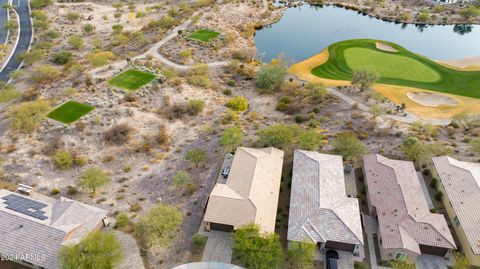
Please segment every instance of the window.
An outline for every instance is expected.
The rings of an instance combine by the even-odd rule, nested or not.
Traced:
[[[406,255],[406,254],[401,252],[397,252],[395,255],[395,260],[403,261],[405,259]]]
[[[460,222],[457,216],[455,216],[453,222],[454,220],[454,224],[458,227],[460,224]]]

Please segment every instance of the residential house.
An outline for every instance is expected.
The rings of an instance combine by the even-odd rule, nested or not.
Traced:
[[[275,229],[276,216],[283,162],[284,152],[278,149],[270,147],[270,148],[257,149],[240,147],[236,151],[226,183],[217,183],[214,187],[207,202],[204,220],[206,230],[232,231],[246,224],[253,223],[257,224],[262,231],[272,233]]]
[[[5,255],[20,264],[37,269],[59,269],[58,259],[60,249],[66,245],[78,243],[89,233],[102,227],[107,211],[63,197],[58,200],[35,193],[30,197],[1,189],[0,194],[0,254]]]
[[[440,214],[431,213],[421,187],[419,179],[412,162],[390,159],[377,154],[364,156],[364,176],[367,187],[367,198],[370,214],[377,217],[379,226],[377,235],[380,248],[381,259],[386,261],[394,259],[413,261],[421,254],[429,254],[441,256],[447,256],[456,246],[444,216]]]
[[[476,163],[460,161],[450,157],[443,156],[433,158],[432,176],[439,180],[437,187],[442,194],[442,199],[446,210],[460,243],[463,252],[472,265],[480,267],[480,163]]]
[[[316,243],[321,253],[326,248],[347,251],[357,254],[359,246],[363,245],[363,238],[358,199],[347,197],[346,193],[343,162],[341,156],[323,154],[311,151],[295,150],[294,156],[290,203],[288,232],[287,241],[307,242]]]

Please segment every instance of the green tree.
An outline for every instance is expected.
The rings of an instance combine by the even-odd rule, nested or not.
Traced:
[[[138,17],[142,22],[143,20],[147,15],[147,13],[142,11],[138,11],[136,14],[137,19]]]
[[[83,172],[80,178],[77,182],[78,187],[90,189],[92,194],[95,194],[98,188],[107,184],[111,181],[110,177],[106,175],[104,171],[100,168],[99,167],[95,167],[87,170]]]
[[[76,12],[68,12],[65,17],[66,17],[66,19],[70,21],[73,25],[77,19],[78,20],[80,18],[80,14]]]
[[[415,264],[404,261],[395,260],[390,262],[390,267],[392,267],[394,269],[416,269]]]
[[[452,267],[452,269],[466,269],[470,268],[470,264],[468,260],[463,253],[458,252],[454,252],[454,259]]]
[[[463,127],[465,131],[469,131],[471,128],[475,128],[480,126],[480,114],[478,113],[471,113],[463,112],[458,114],[457,114],[452,118],[453,122]]]
[[[53,0],[31,0],[30,3],[31,8],[34,9],[43,8],[48,6],[52,4],[53,4]]]
[[[24,102],[15,106],[8,110],[7,114],[10,118],[11,124],[11,128],[15,130],[19,130],[27,133],[31,133],[36,130],[38,126],[45,118],[48,112],[52,109],[48,102],[44,100],[35,100],[37,101]]]
[[[304,130],[297,136],[297,140],[296,144],[299,149],[314,151],[318,151],[320,148],[322,143],[323,137],[324,139],[323,135],[313,130]]]
[[[199,167],[199,164],[203,162],[207,159],[207,154],[205,150],[203,149],[191,149],[193,150],[189,150],[186,155],[186,159],[187,161],[192,163],[195,164],[196,167]]]
[[[189,173],[185,171],[179,171],[173,176],[172,180],[173,184],[177,187],[181,187],[186,185],[191,182],[191,178]]]
[[[404,141],[402,146],[402,150],[404,154],[407,159],[416,162],[421,163],[425,162],[428,158],[428,156],[424,149],[424,147],[422,143],[418,138],[414,137],[407,137]]]
[[[65,170],[70,169],[73,165],[74,161],[74,157],[73,156],[69,151],[65,150],[58,150],[55,154],[54,159],[54,163],[57,168]]]
[[[362,156],[366,153],[366,148],[364,144],[356,138],[355,134],[349,133],[340,133],[335,139],[333,143],[334,152],[343,156],[344,160],[349,161],[354,161]]]
[[[219,142],[222,146],[224,146],[227,152],[232,152],[235,148],[236,147],[242,143],[244,136],[243,132],[237,127],[230,127],[232,128],[225,129],[222,134],[221,138]]]
[[[271,64],[266,64],[261,66],[256,76],[255,84],[257,89],[261,93],[270,93],[276,90],[280,89],[284,81],[284,78],[287,73],[287,68],[280,63],[273,63]]]
[[[233,235],[233,253],[234,257],[243,262],[247,268],[256,269],[265,269],[280,268],[283,258],[283,252],[279,237],[277,234],[271,233],[261,234],[258,226],[254,224],[248,224],[235,231]]]
[[[258,131],[257,134],[259,137],[259,141],[262,145],[282,148],[291,145],[295,137],[300,133],[300,129],[297,125],[289,124],[276,124]]]
[[[85,45],[83,40],[82,37],[81,37],[77,35],[71,35],[68,39],[68,43],[73,49],[78,50],[84,47]]]
[[[183,216],[176,207],[160,204],[149,210],[140,221],[137,226],[137,234],[144,244],[148,247],[155,245],[159,245],[163,247],[169,246],[179,227],[183,220]]]
[[[84,238],[80,243],[67,245],[61,248],[59,255],[60,269],[88,269],[95,268],[112,269],[116,268],[123,259],[122,246],[117,240],[114,234],[110,232],[93,232]]]
[[[243,111],[247,109],[248,107],[248,100],[245,98],[240,96],[236,96],[229,99],[226,104],[227,107],[235,111]]]
[[[379,74],[374,71],[366,69],[356,69],[358,70],[353,70],[352,78],[351,80],[351,84],[359,88],[362,92],[369,89],[379,78]]]
[[[369,108],[369,112],[372,118],[372,122],[374,130],[376,127],[376,121],[378,117],[383,115],[385,114],[385,110],[380,106],[378,105],[374,105]]]
[[[287,255],[288,263],[293,267],[291,268],[312,269],[314,266],[314,258],[316,254],[317,248],[315,244],[307,242],[295,242],[293,241],[290,246],[288,250]]]

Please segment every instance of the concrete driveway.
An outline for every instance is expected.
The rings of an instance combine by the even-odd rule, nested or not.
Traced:
[[[449,262],[442,257],[432,255],[422,254],[417,258],[416,263],[416,268],[419,269],[448,269],[447,262]]]
[[[232,246],[233,242],[231,233],[211,230],[213,231],[205,233],[208,237],[207,242],[205,246],[204,251],[202,258],[202,262],[215,262],[230,263],[232,258]]]

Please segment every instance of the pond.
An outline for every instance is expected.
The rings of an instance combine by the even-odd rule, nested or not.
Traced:
[[[295,62],[301,61],[318,53],[333,43],[344,40],[362,38],[380,39],[396,43],[414,52],[436,60],[447,60],[462,59],[475,56],[480,56],[480,25],[422,25],[406,24],[383,21],[348,9],[332,6],[315,6],[306,5],[287,9],[279,22],[263,28],[256,31],[255,40],[260,57],[265,61],[269,61],[282,53]]]

